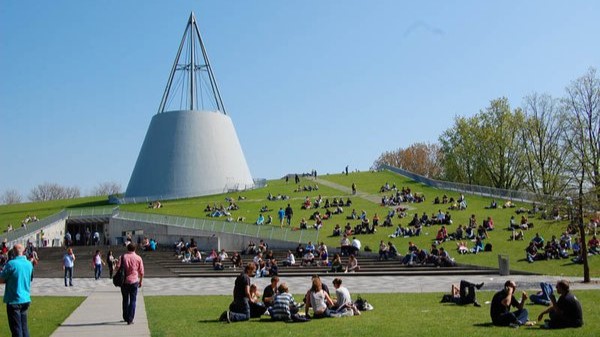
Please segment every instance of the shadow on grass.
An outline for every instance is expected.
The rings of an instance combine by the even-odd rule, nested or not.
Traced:
[[[475,327],[488,327],[486,328],[494,327],[493,323],[491,322],[486,322],[484,323],[476,323],[472,325]]]

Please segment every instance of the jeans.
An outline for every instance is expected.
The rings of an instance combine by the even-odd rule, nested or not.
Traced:
[[[12,337],[29,337],[29,334],[27,320],[27,313],[30,303],[24,303],[22,304],[7,304],[7,316]]]
[[[536,304],[549,305],[551,301],[550,297],[553,293],[553,289],[551,284],[543,282],[541,282],[540,285],[542,290],[542,294],[535,294],[530,296],[531,301]]]
[[[129,284],[126,283],[121,286],[122,300],[122,304],[123,320],[128,323],[132,323],[134,319],[135,315],[136,302],[139,283],[135,282],[137,283]]]
[[[458,304],[470,304],[476,302],[475,284],[472,283],[464,280],[461,280],[460,285],[460,303]]]
[[[517,324],[522,325],[528,321],[528,312],[525,308],[514,312],[509,312],[500,316],[495,320],[493,320],[494,325],[501,326],[507,326],[511,324]]]
[[[251,313],[249,299],[245,297],[246,298],[240,299],[234,299],[234,303],[232,303],[232,307],[236,308],[235,311],[230,311],[230,319],[232,322],[249,320],[251,316]]]
[[[72,280],[73,271],[73,267],[65,267],[64,270],[64,272],[65,286],[70,285],[68,286],[72,286],[73,285]],[[68,285],[67,283],[68,280]]]
[[[96,264],[95,267],[95,280],[97,280],[101,278],[102,270],[102,264]]]

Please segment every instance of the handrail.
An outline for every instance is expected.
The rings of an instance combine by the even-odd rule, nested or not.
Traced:
[[[417,182],[422,183],[428,186],[436,188],[450,190],[478,195],[524,202],[533,202],[542,198],[538,195],[530,192],[510,190],[478,185],[473,185],[443,181],[428,178],[406,170],[388,165],[382,163],[379,167],[407,177]]]
[[[318,242],[319,231],[307,230],[293,230],[289,228],[278,228],[274,226],[257,225],[238,222],[230,222],[196,218],[154,214],[119,211],[114,217],[120,219],[134,221],[148,222],[178,227],[196,229],[214,232],[243,235],[272,240],[278,240],[301,243],[309,241]]]
[[[32,222],[27,223],[24,227],[20,227],[15,229],[0,236],[0,242],[5,240],[12,246],[16,240],[17,241],[21,238],[31,235],[33,233],[40,231],[53,224],[63,219],[67,218],[67,213],[64,209],[58,213],[57,213],[45,218],[38,221]]]

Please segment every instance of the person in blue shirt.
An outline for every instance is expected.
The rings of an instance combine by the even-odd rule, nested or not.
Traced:
[[[285,212],[283,208],[281,206],[278,212],[278,217],[280,222],[280,226],[282,229],[285,216]]]
[[[13,337],[29,337],[27,318],[27,312],[31,303],[30,291],[33,269],[33,265],[23,254],[25,249],[22,244],[16,244],[13,248],[15,258],[9,261],[0,274],[0,284],[6,283],[3,300],[7,307],[7,316],[10,330]]]

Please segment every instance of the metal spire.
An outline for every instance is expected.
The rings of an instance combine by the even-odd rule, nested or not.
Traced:
[[[226,114],[226,113],[205,47],[199,31],[194,13],[192,12],[190,16],[183,35],[159,108],[158,113],[175,110],[215,110]],[[203,58],[199,58],[199,49]]]

